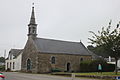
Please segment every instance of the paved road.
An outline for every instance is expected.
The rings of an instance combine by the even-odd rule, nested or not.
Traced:
[[[72,80],[70,77],[57,76],[42,74],[29,74],[25,73],[11,72],[6,72],[3,74],[7,77],[6,78],[5,80]],[[76,78],[74,80],[97,80],[95,79],[84,79]]]

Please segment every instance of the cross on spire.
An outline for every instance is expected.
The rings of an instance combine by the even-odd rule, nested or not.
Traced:
[[[34,3],[31,4],[34,6]]]
[[[32,7],[34,7],[34,3],[32,3]]]

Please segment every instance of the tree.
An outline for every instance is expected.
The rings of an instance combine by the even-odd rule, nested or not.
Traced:
[[[4,62],[3,63],[5,62],[5,58],[4,57],[0,57],[0,62]]]
[[[101,31],[98,31],[98,34],[95,33],[91,31],[89,32],[93,34],[92,38],[87,38],[89,39],[91,44],[95,44],[96,47],[102,47],[102,49],[104,53],[109,55],[110,56],[115,58],[115,74],[117,74],[117,62],[119,58],[120,60],[120,26],[119,28],[120,21],[118,25],[117,23],[117,26],[113,29],[111,29],[111,22],[110,20],[109,25],[105,30],[104,26]]]
[[[88,45],[87,48],[94,53],[99,56],[105,57],[109,57],[109,55],[107,54],[103,54],[106,52],[103,51],[103,47],[101,46],[102,47],[97,47],[90,45]]]

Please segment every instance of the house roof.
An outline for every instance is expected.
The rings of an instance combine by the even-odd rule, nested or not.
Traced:
[[[20,53],[24,50],[22,49],[11,49],[9,53],[9,55],[13,55],[15,59],[19,54],[20,56]]]
[[[36,38],[35,37],[34,42],[39,52],[48,53],[55,53],[60,54],[58,53],[68,54],[72,54],[87,55],[91,55],[87,49],[82,43],[83,42],[72,42],[64,41],[49,39],[40,38]]]

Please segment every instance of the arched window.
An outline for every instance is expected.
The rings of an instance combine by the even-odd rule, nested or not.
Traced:
[[[31,32],[31,28],[29,26],[29,33],[28,31],[29,35]]]
[[[83,58],[80,58],[80,61],[83,61]]]
[[[32,31],[34,35],[36,32],[35,33],[36,29],[34,26]]]
[[[54,55],[51,59],[51,63],[54,64],[55,64],[55,59]]]
[[[35,34],[35,30],[33,30],[33,34]]]

